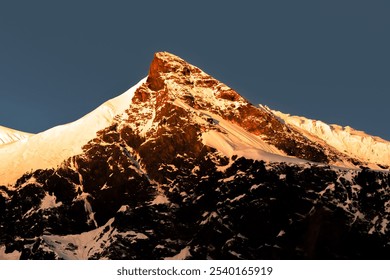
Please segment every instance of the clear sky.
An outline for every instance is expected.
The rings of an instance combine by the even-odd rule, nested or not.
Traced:
[[[28,132],[40,132],[53,126],[73,121],[84,115],[105,101],[122,93],[146,75],[154,51],[168,51],[181,57],[232,87],[254,104],[260,103],[283,112],[350,126],[390,140],[390,1],[367,0],[285,1],[246,0],[234,1],[186,1],[70,0],[64,1],[21,0],[0,2],[0,125]]]

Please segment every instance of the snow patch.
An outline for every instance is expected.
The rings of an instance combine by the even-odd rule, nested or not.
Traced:
[[[53,195],[49,195],[47,192],[46,195],[43,199],[42,199],[40,207],[42,209],[47,209],[54,208],[58,207],[62,205],[62,202],[56,202],[57,197]]]
[[[95,253],[100,252],[108,240],[113,231],[111,225],[115,219],[112,218],[104,225],[91,231],[86,232],[79,234],[61,236],[59,235],[43,235],[43,239],[52,249],[61,258],[67,260],[76,260],[81,259],[86,260]]]
[[[127,234],[132,236],[135,239],[139,239],[144,240],[149,239],[149,237],[142,233],[138,233],[133,231],[129,231],[128,233],[127,231]]]
[[[333,184],[330,184],[323,190],[318,193],[321,197],[322,196],[328,191],[333,192],[335,191],[335,184],[331,183]]]
[[[389,223],[390,222],[386,219],[383,219],[381,223],[381,227],[380,231],[383,235],[384,234],[387,232],[387,227]]]
[[[246,194],[241,194],[243,195],[240,195],[236,197],[235,198],[230,200],[229,198],[230,203],[231,202],[235,202],[240,200],[246,196]]]
[[[167,204],[169,203],[169,199],[166,196],[162,194],[158,194],[155,198],[151,203],[151,205]]]
[[[4,246],[0,246],[0,260],[19,260],[21,255],[21,252],[14,250],[14,251],[10,253],[6,253],[6,247]]]
[[[190,257],[191,257],[190,248],[190,247],[186,246],[188,247],[186,247],[180,251],[180,253],[172,257],[166,257],[165,260],[184,260]]]

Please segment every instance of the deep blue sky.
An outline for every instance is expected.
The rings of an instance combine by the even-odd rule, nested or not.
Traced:
[[[333,0],[321,1],[202,1],[124,1],[76,0],[58,1],[0,1],[0,125],[30,132],[39,132],[56,125],[76,120],[108,99],[119,95],[146,75],[154,52],[164,50],[176,54],[232,87],[254,104],[261,103],[284,112],[353,127],[390,140],[389,122],[390,116],[390,1]]]

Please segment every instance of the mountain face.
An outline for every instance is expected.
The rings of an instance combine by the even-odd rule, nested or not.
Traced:
[[[389,161],[389,142],[365,135],[371,142],[363,142],[356,151],[347,142],[344,146],[334,144],[343,134],[331,135],[293,123],[290,117],[261,106],[255,107],[232,89],[176,56],[164,52],[155,54],[147,78],[120,96],[109,101],[78,121],[5,145],[0,145],[0,205],[0,258],[43,259],[366,259],[390,258],[388,225],[390,220]],[[348,139],[352,139],[356,133],[351,132]]]
[[[323,122],[308,119],[303,117],[293,116],[276,111],[271,111],[277,116],[286,123],[294,127],[311,140],[318,142],[324,141],[327,144],[342,152],[370,165],[374,168],[379,168],[388,169],[390,165],[390,142],[384,140],[378,137],[371,136],[361,131],[357,131],[350,127],[342,127],[338,125],[329,125]]]

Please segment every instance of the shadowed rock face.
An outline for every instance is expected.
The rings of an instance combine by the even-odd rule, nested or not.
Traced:
[[[216,114],[263,138],[288,154],[321,162],[327,162],[342,156],[329,149],[325,151],[319,144],[310,141],[280,121],[266,109],[254,107],[236,92],[178,57],[167,53],[157,53],[152,61],[147,82],[137,89],[127,111],[116,118],[110,126],[102,130],[83,147],[83,153],[68,159],[56,169],[34,171],[23,176],[11,187],[0,186],[0,246],[6,246],[6,252],[19,251],[22,259],[50,259],[73,258],[106,259],[162,259],[185,254],[186,259],[381,259],[390,257],[388,232],[389,214],[389,174],[370,170],[338,170],[325,165],[306,164],[268,163],[234,156],[228,158],[202,142],[202,133],[214,128],[214,123],[204,112]]]

